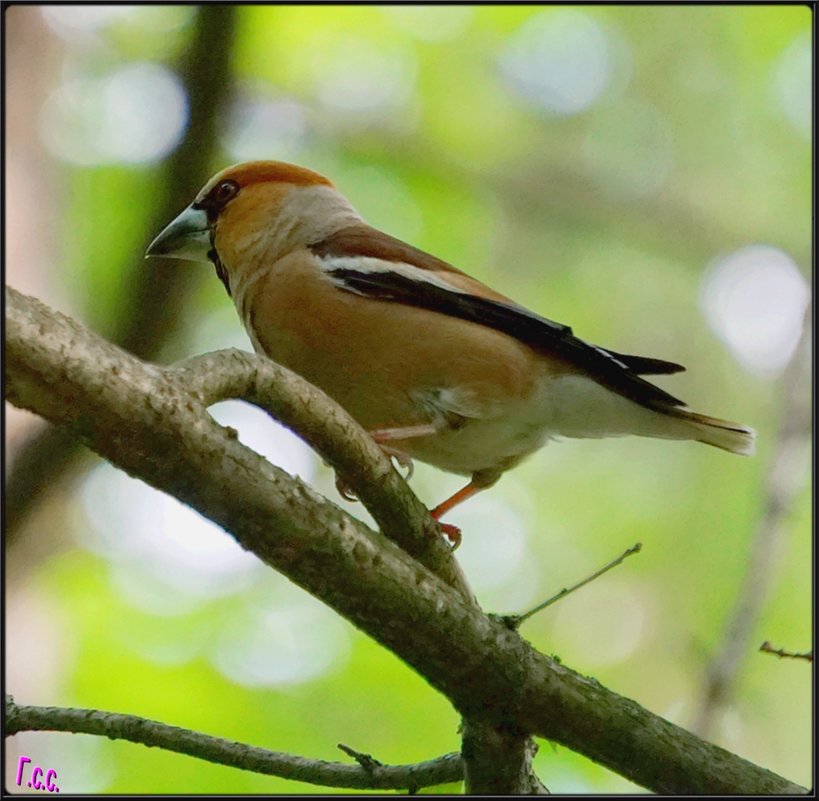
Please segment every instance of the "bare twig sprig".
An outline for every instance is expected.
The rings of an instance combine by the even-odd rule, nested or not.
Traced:
[[[613,568],[619,565],[628,557],[639,552],[643,545],[639,542],[626,550],[616,558],[605,565],[594,573],[571,586],[562,589],[557,593],[526,612],[518,615],[503,616],[499,619],[509,628],[515,630],[525,621],[537,613],[598,578]]]
[[[360,752],[340,742],[337,747],[342,751],[353,758],[363,768],[371,773],[383,767],[383,763],[373,757],[372,755]]]
[[[371,765],[358,764],[354,765],[311,759],[243,744],[132,715],[85,709],[16,705],[10,695],[6,697],[6,736],[25,731],[54,731],[93,734],[159,748],[239,769],[327,787],[382,790],[399,790],[416,789],[463,780],[463,764],[459,753],[451,753],[422,763],[389,766],[373,760]]]
[[[780,422],[767,470],[762,478],[760,490],[760,510],[747,551],[745,572],[724,625],[724,631],[705,667],[698,709],[694,713],[693,730],[703,737],[708,738],[735,691],[743,665],[751,651],[756,625],[763,611],[783,552],[783,543],[788,536],[790,513],[809,476],[809,446],[812,432],[811,397],[810,390],[812,357],[812,309],[810,305],[805,310],[800,340],[780,380],[781,399]]]
[[[779,648],[774,648],[769,641],[765,641],[760,645],[759,650],[760,652],[772,654],[782,658],[801,659],[809,662],[813,662],[813,651],[801,652],[794,652]]]

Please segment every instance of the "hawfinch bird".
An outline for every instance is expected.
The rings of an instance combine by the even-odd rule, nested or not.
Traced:
[[[468,485],[431,511],[436,519],[478,491],[494,484],[503,474],[554,437],[589,438],[628,435],[702,442],[739,455],[754,452],[754,432],[744,426],[692,412],[684,403],[641,377],[645,375],[677,373],[685,368],[663,360],[623,354],[584,342],[568,327],[534,313],[441,260],[368,225],[328,179],[308,169],[275,161],[254,161],[227,168],[210,179],[187,208],[156,237],[146,254],[210,262],[235,305],[256,351],[297,372],[339,402],[389,454],[408,464],[413,457],[447,471],[471,477]],[[449,537],[457,538],[456,527],[442,524]]]

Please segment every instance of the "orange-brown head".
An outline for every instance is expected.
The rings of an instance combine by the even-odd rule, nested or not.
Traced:
[[[228,289],[258,265],[259,260],[274,261],[295,248],[321,239],[361,218],[327,178],[313,171],[296,165],[273,161],[254,161],[231,166],[214,175],[199,192],[192,203],[155,238],[145,256],[162,256],[200,261],[212,261]]]

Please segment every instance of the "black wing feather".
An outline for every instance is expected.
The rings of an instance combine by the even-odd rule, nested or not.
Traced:
[[[673,374],[685,371],[685,367],[679,364],[654,358],[622,354],[608,349],[604,349],[619,361],[623,362],[633,372],[639,375],[648,375]]]
[[[648,408],[681,406],[685,403],[639,377],[638,373],[672,373],[685,369],[679,365],[661,360],[620,354],[594,346],[574,336],[571,328],[539,316],[521,307],[441,287],[429,282],[408,277],[396,271],[367,271],[341,267],[327,270],[327,274],[340,288],[371,298],[398,302],[446,314],[496,329],[510,335],[535,348],[559,355],[582,367],[598,382]]]

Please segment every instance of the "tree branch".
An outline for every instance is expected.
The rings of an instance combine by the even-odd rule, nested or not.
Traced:
[[[518,795],[542,795],[549,794],[548,790],[539,780],[532,767],[532,760],[538,750],[534,741],[514,729],[508,730],[503,727],[489,725],[472,719],[463,721],[462,751],[464,776],[467,793],[474,787],[482,788],[480,794],[491,795],[509,794],[506,788],[514,787]]]
[[[448,698],[464,716],[519,735],[535,734],[556,741],[657,792],[720,794],[806,793],[806,789],[702,740],[534,650],[514,632],[488,616],[383,535],[372,530],[244,446],[217,424],[181,381],[178,372],[143,363],[37,301],[6,288],[6,383],[9,400],[65,427],[116,466],[185,502],[230,532],[241,545],[330,606],[405,661]]]
[[[87,709],[32,706],[17,706],[11,697],[6,697],[6,735],[13,735],[23,731],[54,731],[91,734],[156,747],[235,768],[323,786],[363,789],[392,790],[411,790],[463,780],[463,765],[459,754],[453,753],[431,760],[415,764],[390,766],[378,764],[368,768],[362,766],[315,760],[256,747],[165,724],[137,716]]]
[[[339,472],[345,484],[351,488],[368,509],[383,533],[454,588],[478,610],[478,605],[450,549],[441,539],[439,526],[369,436],[363,436],[360,426],[338,405],[327,402],[327,396],[295,374],[268,360],[262,362],[247,352],[231,350],[194,357],[176,367],[185,386],[206,406],[231,398],[241,398],[261,407],[300,436]],[[467,792],[484,794],[491,793],[522,794],[541,786],[532,768],[529,755],[536,747],[529,737],[502,730],[492,731],[490,725],[464,721],[464,729],[472,732],[472,746],[464,751]]]
[[[345,410],[295,373],[271,361],[240,350],[230,349],[194,357],[170,368],[168,374],[176,374],[187,391],[206,407],[227,399],[243,399],[264,409],[299,436],[333,466],[370,512],[382,532],[477,606],[476,602],[450,549],[442,539],[439,526],[370,436],[362,435],[362,429]]]
[[[237,12],[231,5],[212,4],[198,8],[193,26],[191,42],[177,67],[188,98],[189,119],[185,137],[165,162],[156,197],[161,199],[152,218],[144,220],[146,242],[184,207],[210,170],[216,152],[217,127],[231,95],[230,59]],[[169,268],[167,260],[144,261],[141,250],[124,274],[121,308],[117,316],[118,328],[111,333],[111,339],[141,358],[155,358],[164,343],[176,333],[184,317],[180,313],[195,281],[204,280],[205,272]],[[80,451],[76,438],[46,426],[34,432],[21,447],[6,478],[5,532],[7,546],[15,541],[30,513],[36,508],[44,492],[54,487],[55,481],[76,466]]]

